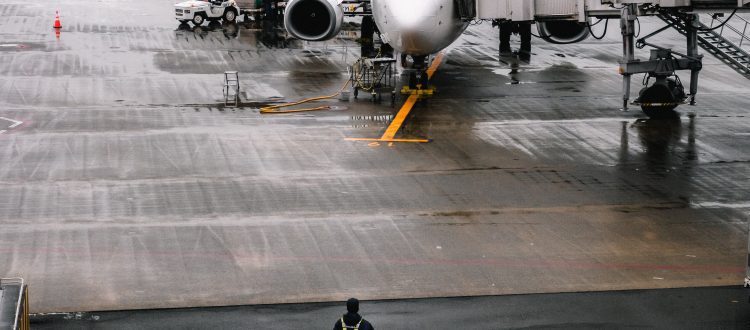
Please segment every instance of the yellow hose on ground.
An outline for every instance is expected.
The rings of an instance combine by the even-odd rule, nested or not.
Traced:
[[[337,97],[347,86],[350,83],[351,79],[348,79],[340,89],[334,94],[326,96],[322,96],[310,98],[295,102],[282,104],[278,105],[268,106],[260,108],[260,114],[277,114],[288,113],[305,112],[312,111],[327,110],[331,108],[330,106],[323,106],[311,108],[294,109],[286,110],[279,110],[279,109],[293,106],[310,102],[320,100],[327,99],[331,99]]]

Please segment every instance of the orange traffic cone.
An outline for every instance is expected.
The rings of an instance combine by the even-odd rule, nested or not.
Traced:
[[[53,28],[57,29],[61,29],[62,27],[59,15],[59,12],[56,11],[56,17],[54,23]]]

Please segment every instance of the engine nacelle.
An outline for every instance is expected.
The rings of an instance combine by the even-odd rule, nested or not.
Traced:
[[[582,23],[575,21],[551,21],[537,22],[537,27],[539,35],[541,38],[549,42],[557,44],[565,44],[576,43],[585,40],[590,34],[587,23]]]
[[[321,41],[330,39],[336,36],[339,32],[341,28],[343,20],[343,11],[340,5],[341,0],[292,0],[287,3],[284,16],[284,24],[287,31],[296,38],[308,41]]]

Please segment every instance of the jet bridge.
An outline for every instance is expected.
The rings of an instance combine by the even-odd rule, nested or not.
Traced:
[[[639,105],[646,114],[652,117],[672,116],[676,107],[682,103],[696,104],[699,72],[702,68],[702,56],[697,49],[702,48],[739,73],[750,79],[750,54],[741,47],[743,42],[750,42],[750,32],[747,21],[734,15],[737,11],[750,11],[750,0],[532,0],[464,0],[476,2],[476,18],[492,20],[535,21],[541,37],[550,42],[563,44],[582,41],[590,34],[590,18],[608,19],[619,18],[623,43],[623,57],[620,63],[620,73],[623,77],[623,97],[622,110],[627,110],[630,103],[630,89],[631,77],[636,74],[645,74],[644,87],[632,104]],[[686,51],[677,51],[648,42],[650,37],[672,28],[686,37]],[[654,16],[663,20],[667,26],[635,41],[636,21],[639,16]],[[744,26],[741,31],[730,25],[726,28],[739,34],[739,44],[726,38],[723,33],[725,24],[731,19],[740,20],[739,26]],[[708,26],[701,22],[699,13],[725,13],[725,18]],[[691,71],[688,94],[675,72],[681,70]],[[650,58],[643,60],[635,58],[635,48],[643,48],[647,46],[651,49]]]
[[[588,17],[614,17],[619,16],[619,10],[613,7],[608,3],[598,0],[535,0],[531,1],[525,0],[476,0],[476,10],[478,19],[521,21],[545,21],[564,20],[577,21],[582,23],[587,21]]]
[[[699,47],[712,54],[738,72],[750,78],[750,55],[737,45],[727,39],[716,31],[732,19],[737,11],[750,10],[750,0],[665,0],[659,1],[637,0],[614,0],[612,4],[621,7],[620,23],[623,40],[623,58],[620,63],[620,73],[623,77],[623,110],[627,110],[630,97],[630,82],[633,74],[646,74],[645,85],[633,103],[641,106],[644,112],[651,117],[672,116],[676,107],[688,100],[690,105],[695,105],[698,91],[698,79],[702,64],[703,55],[699,53]],[[686,49],[683,53],[648,42],[648,38],[669,29],[675,29],[686,38]],[[657,16],[666,23],[665,27],[635,41],[635,22],[638,16]],[[699,12],[714,13],[730,13],[721,23],[713,27],[702,24]],[[690,70],[689,90],[686,94],[679,77],[675,72],[681,70]],[[651,48],[649,60],[640,60],[635,57],[634,48],[642,49],[647,46]],[[744,31],[739,40],[747,38]]]

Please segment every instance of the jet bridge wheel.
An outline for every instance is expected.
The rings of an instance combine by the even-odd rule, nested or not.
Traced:
[[[681,100],[678,100],[668,85],[657,83],[641,90],[640,95],[637,101],[640,103],[642,110],[649,118],[674,118],[679,116],[675,110]]]

